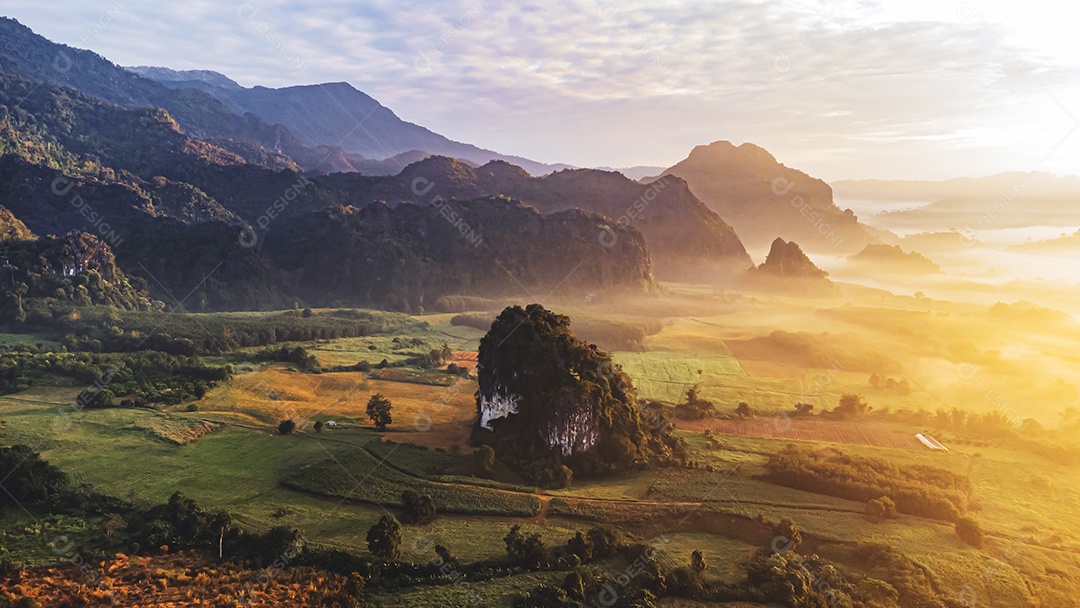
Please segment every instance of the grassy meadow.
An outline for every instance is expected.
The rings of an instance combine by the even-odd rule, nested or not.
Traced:
[[[292,363],[257,360],[257,347],[222,356],[237,372],[194,403],[159,407],[70,410],[81,386],[39,386],[0,398],[0,439],[6,444],[27,443],[82,484],[142,504],[160,503],[178,490],[208,507],[226,509],[246,528],[264,531],[278,525],[298,526],[315,545],[366,554],[365,532],[385,513],[399,513],[405,488],[433,496],[439,513],[430,523],[404,526],[404,547],[443,543],[460,560],[499,558],[508,527],[520,523],[553,546],[597,524],[611,524],[658,548],[658,560],[673,567],[687,563],[695,549],[707,555],[709,580],[738,582],[742,564],[772,537],[771,524],[790,517],[800,527],[809,547],[856,577],[873,574],[865,553],[878,546],[899,550],[944,599],[975,593],[983,606],[1068,606],[1080,587],[1061,573],[1080,570],[1080,517],[1075,470],[1046,455],[933,430],[951,450],[932,453],[911,439],[927,428],[889,418],[863,422],[822,420],[785,422],[778,414],[801,402],[829,410],[844,393],[859,393],[875,411],[957,409],[1004,412],[1011,419],[1034,418],[1050,428],[1077,397],[1069,376],[1080,362],[1067,348],[1080,331],[1066,316],[1015,317],[1007,324],[986,306],[891,295],[851,285],[837,298],[803,298],[670,284],[662,296],[607,302],[559,302],[549,306],[572,317],[658,320],[637,347],[614,351],[614,358],[633,379],[641,397],[674,405],[692,388],[717,405],[719,420],[675,421],[677,435],[687,441],[697,468],[652,469],[604,480],[577,480],[569,489],[541,490],[524,485],[502,466],[492,478],[476,477],[469,435],[476,416],[476,380],[404,364],[445,343],[465,365],[484,331],[454,322],[454,314],[424,315],[379,335],[301,342],[324,369],[344,369],[366,360],[373,369],[307,373]],[[907,515],[880,522],[867,520],[862,502],[776,485],[765,478],[770,457],[789,444],[884,459],[901,467],[928,465],[970,477],[973,486],[971,511],[986,531],[982,550],[964,544],[948,522]],[[50,562],[43,538],[59,533],[93,534],[85,522],[38,520],[8,512],[0,557],[32,565]],[[370,593],[365,606],[467,605],[470,597],[451,584]],[[560,583],[559,573],[532,573],[475,583],[486,605],[509,605],[514,595],[542,581]],[[365,414],[367,400],[378,392],[393,403],[393,423],[378,433]],[[730,420],[740,401],[750,405],[755,421]],[[0,335],[9,345],[42,342],[41,336]],[[283,437],[276,428],[283,418],[298,421],[297,432]],[[432,557],[426,548],[405,557],[422,562]],[[612,563],[602,566],[617,573],[626,564]],[[336,423],[316,432],[315,421]]]

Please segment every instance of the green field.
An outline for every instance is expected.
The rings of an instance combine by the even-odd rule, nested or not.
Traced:
[[[685,565],[695,549],[706,554],[708,580],[738,583],[745,561],[774,534],[766,523],[793,518],[816,551],[855,576],[869,576],[853,548],[867,546],[895,547],[921,568],[944,597],[956,598],[975,582],[980,605],[1005,608],[1039,600],[1042,606],[1068,606],[1077,588],[1064,572],[1080,571],[1080,512],[1075,501],[1075,471],[1037,452],[965,444],[962,437],[938,434],[952,449],[946,453],[868,445],[850,425],[836,428],[855,435],[850,442],[793,441],[804,447],[882,458],[901,466],[929,465],[969,476],[974,486],[972,513],[987,532],[981,551],[962,543],[948,522],[905,515],[879,523],[867,520],[863,503],[765,482],[765,462],[793,439],[676,431],[689,445],[698,468],[651,469],[600,480],[578,480],[568,489],[542,491],[503,479],[481,479],[467,476],[472,457],[466,434],[474,416],[475,379],[450,389],[445,373],[398,366],[382,371],[303,374],[283,364],[253,362],[255,348],[219,357],[238,366],[239,375],[209,393],[198,408],[72,410],[79,387],[43,386],[0,398],[0,440],[6,444],[29,444],[79,482],[140,504],[161,503],[177,490],[209,507],[229,510],[244,527],[260,532],[282,524],[302,528],[314,545],[367,554],[365,533],[385,512],[400,513],[402,490],[413,489],[433,496],[438,516],[423,525],[405,525],[403,547],[444,543],[459,560],[474,561],[501,557],[505,532],[516,522],[540,533],[548,547],[561,545],[573,534],[599,524],[616,525],[636,541],[657,545],[659,560],[670,568]],[[937,407],[943,402],[919,384],[907,396],[868,386],[866,372],[765,360],[771,344],[752,340],[769,332],[755,330],[756,315],[790,304],[764,301],[705,306],[706,297],[696,293],[674,302],[702,315],[670,318],[645,343],[645,351],[614,353],[643,397],[677,404],[694,385],[724,413],[745,400],[761,415],[799,401],[832,408],[843,392],[857,391],[878,407]],[[481,331],[449,325],[450,315],[429,315],[396,334],[304,342],[324,367],[351,365],[361,360],[399,362],[446,343],[454,350],[475,350]],[[78,538],[95,532],[86,522],[46,519],[36,522],[11,512],[3,520],[0,556],[30,565],[49,563],[50,553],[41,539],[62,533]],[[450,584],[370,593],[365,606],[468,605],[470,592]],[[474,584],[486,605],[509,605],[513,596],[542,582],[559,584],[563,572],[507,575]],[[399,403],[400,416],[387,433],[376,433],[362,413],[368,395],[379,390]],[[805,337],[804,363],[820,352],[858,359],[862,351],[847,338],[835,339],[845,348],[830,351],[832,338]],[[864,321],[865,313],[828,314],[821,336]],[[299,432],[285,437],[274,432],[283,410],[301,413]],[[791,330],[816,313],[810,310],[776,319],[774,327]],[[431,429],[411,427],[415,411],[431,413]],[[41,337],[0,336],[10,344],[37,344]],[[314,433],[312,421],[332,419],[340,426]],[[925,429],[888,422],[906,436]],[[421,562],[432,559],[429,551],[404,557]],[[626,565],[613,563],[600,566],[616,573]]]

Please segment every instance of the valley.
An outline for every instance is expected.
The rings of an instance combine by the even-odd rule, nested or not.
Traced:
[[[584,159],[596,143],[579,139],[629,111],[644,91],[654,103],[696,99],[705,76],[674,82],[664,64],[607,73],[599,60],[524,61],[526,39],[486,46],[467,37],[470,23],[515,7],[461,15],[417,50],[364,21],[333,20],[339,48],[323,48],[318,65],[364,72],[364,87],[395,102],[385,104],[351,84],[279,72],[262,87],[253,76],[300,51],[269,25],[271,10],[246,4],[214,28],[260,28],[259,51],[213,50],[239,65],[235,79],[210,69],[176,69],[126,60],[127,69],[94,51],[62,44],[9,17],[0,17],[0,608],[317,606],[321,607],[692,608],[1067,608],[1080,596],[1080,355],[1080,276],[1075,267],[1080,179],[1041,171],[1062,140],[1030,171],[950,179],[822,179],[799,165],[915,174],[936,143],[974,140],[892,132],[881,116],[855,115],[834,99],[811,115],[751,100],[768,77],[758,73],[728,93],[759,116],[683,125],[695,113],[644,114],[597,139],[618,160],[621,137],[639,137],[642,157],[624,169],[551,161],[571,138]],[[800,102],[869,68],[822,70],[800,50],[813,82],[791,73]],[[584,20],[633,40],[623,9],[602,8],[598,20],[567,9],[544,27]],[[544,158],[504,153],[449,136],[470,125],[489,142],[503,142],[509,115],[517,145]],[[574,97],[574,113],[540,105],[596,79],[619,94]],[[400,117],[389,105],[416,111],[418,98],[441,120],[441,133]],[[473,86],[495,75],[519,95],[504,100]],[[791,33],[803,51],[839,22]],[[306,27],[338,8],[290,13],[289,26]],[[477,34],[525,27],[546,11],[477,29]],[[843,54],[883,62],[885,54],[847,40]],[[754,9],[729,13],[741,46]],[[699,32],[658,39],[660,48],[692,40],[722,43]],[[721,138],[762,132],[770,148]],[[390,62],[345,59],[354,44]],[[799,133],[796,124],[838,130],[837,138]],[[479,47],[491,55],[481,65],[456,62]],[[791,57],[755,58],[787,75]],[[915,141],[925,146],[899,164],[893,156]],[[434,12],[398,28],[445,23]],[[405,89],[372,80],[392,69]],[[559,118],[550,138],[517,136],[549,126]],[[662,21],[646,10],[636,29]],[[629,55],[656,55],[642,42]]]

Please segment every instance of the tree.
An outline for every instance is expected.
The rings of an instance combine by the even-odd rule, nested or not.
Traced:
[[[792,519],[785,517],[775,526],[774,530],[777,536],[774,540],[772,550],[780,552],[795,551],[802,542],[801,531]]]
[[[707,569],[703,552],[699,550],[692,551],[691,562],[691,568],[696,572],[700,574]]]
[[[376,558],[386,561],[395,559],[400,555],[401,533],[401,523],[392,515],[387,514],[382,516],[376,524],[369,529],[366,537],[369,550]]]
[[[443,565],[443,564],[452,566],[456,565],[457,561],[452,555],[447,547],[436,543],[434,550],[440,561],[442,562],[438,565]]]
[[[886,495],[881,497],[868,501],[865,511],[867,517],[872,520],[879,521],[881,520],[895,518],[897,514],[895,502]]]
[[[593,554],[594,546],[591,540],[585,536],[582,532],[578,531],[575,536],[568,539],[566,546],[567,552],[578,557],[582,563],[587,563],[593,559]]]
[[[753,414],[751,409],[748,403],[744,402],[740,402],[737,407],[735,411],[736,415],[742,418],[752,418]]]
[[[314,428],[317,433],[321,433],[321,432],[323,428],[323,422],[321,421],[316,421],[314,424]]]
[[[369,400],[367,407],[367,415],[373,422],[377,431],[385,431],[388,425],[392,424],[392,414],[391,416],[392,405],[390,401],[382,396],[380,393],[375,393]]]
[[[492,474],[495,461],[495,451],[490,445],[483,445],[474,452],[477,468],[481,475],[488,476]]]
[[[561,465],[555,472],[555,480],[554,485],[559,488],[568,488],[572,485],[573,475],[573,470],[569,467],[565,465]]]
[[[977,548],[981,548],[984,534],[980,524],[972,518],[968,517],[962,517],[955,522],[955,530],[957,534],[964,542],[973,547]]]
[[[860,581],[857,586],[860,595],[873,602],[877,605],[890,606],[896,605],[899,600],[899,592],[890,584],[882,580],[868,577]]]
[[[286,420],[282,420],[279,424],[278,429],[279,434],[284,435],[291,434],[295,430],[296,426],[295,422],[290,419]]]
[[[539,565],[547,560],[547,553],[543,541],[538,533],[534,533],[527,536],[521,532],[521,524],[514,524],[504,538],[507,556],[516,561],[531,565]]]
[[[862,396],[855,394],[849,393],[841,396],[837,407],[833,411],[837,416],[843,419],[850,419],[865,416],[871,409],[867,404]]]
[[[101,531],[106,538],[111,539],[117,534],[127,528],[127,523],[120,515],[113,513],[109,513],[103,520],[101,526]]]
[[[115,406],[115,394],[110,390],[106,388],[103,388],[95,395],[91,403],[91,406],[97,408],[109,408]]]
[[[404,510],[404,519],[406,523],[421,524],[426,522],[433,518],[436,512],[436,506],[434,500],[428,495],[422,495],[415,491],[410,489],[405,489],[402,494],[402,499]]]

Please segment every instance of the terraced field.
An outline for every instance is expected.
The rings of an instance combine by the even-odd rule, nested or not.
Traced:
[[[679,427],[688,431],[702,432],[706,430],[719,434],[780,439],[866,445],[891,448],[919,450],[926,449],[907,428],[903,430],[881,423],[808,420],[786,417],[760,417],[752,420],[732,420],[714,419],[680,422]]]

